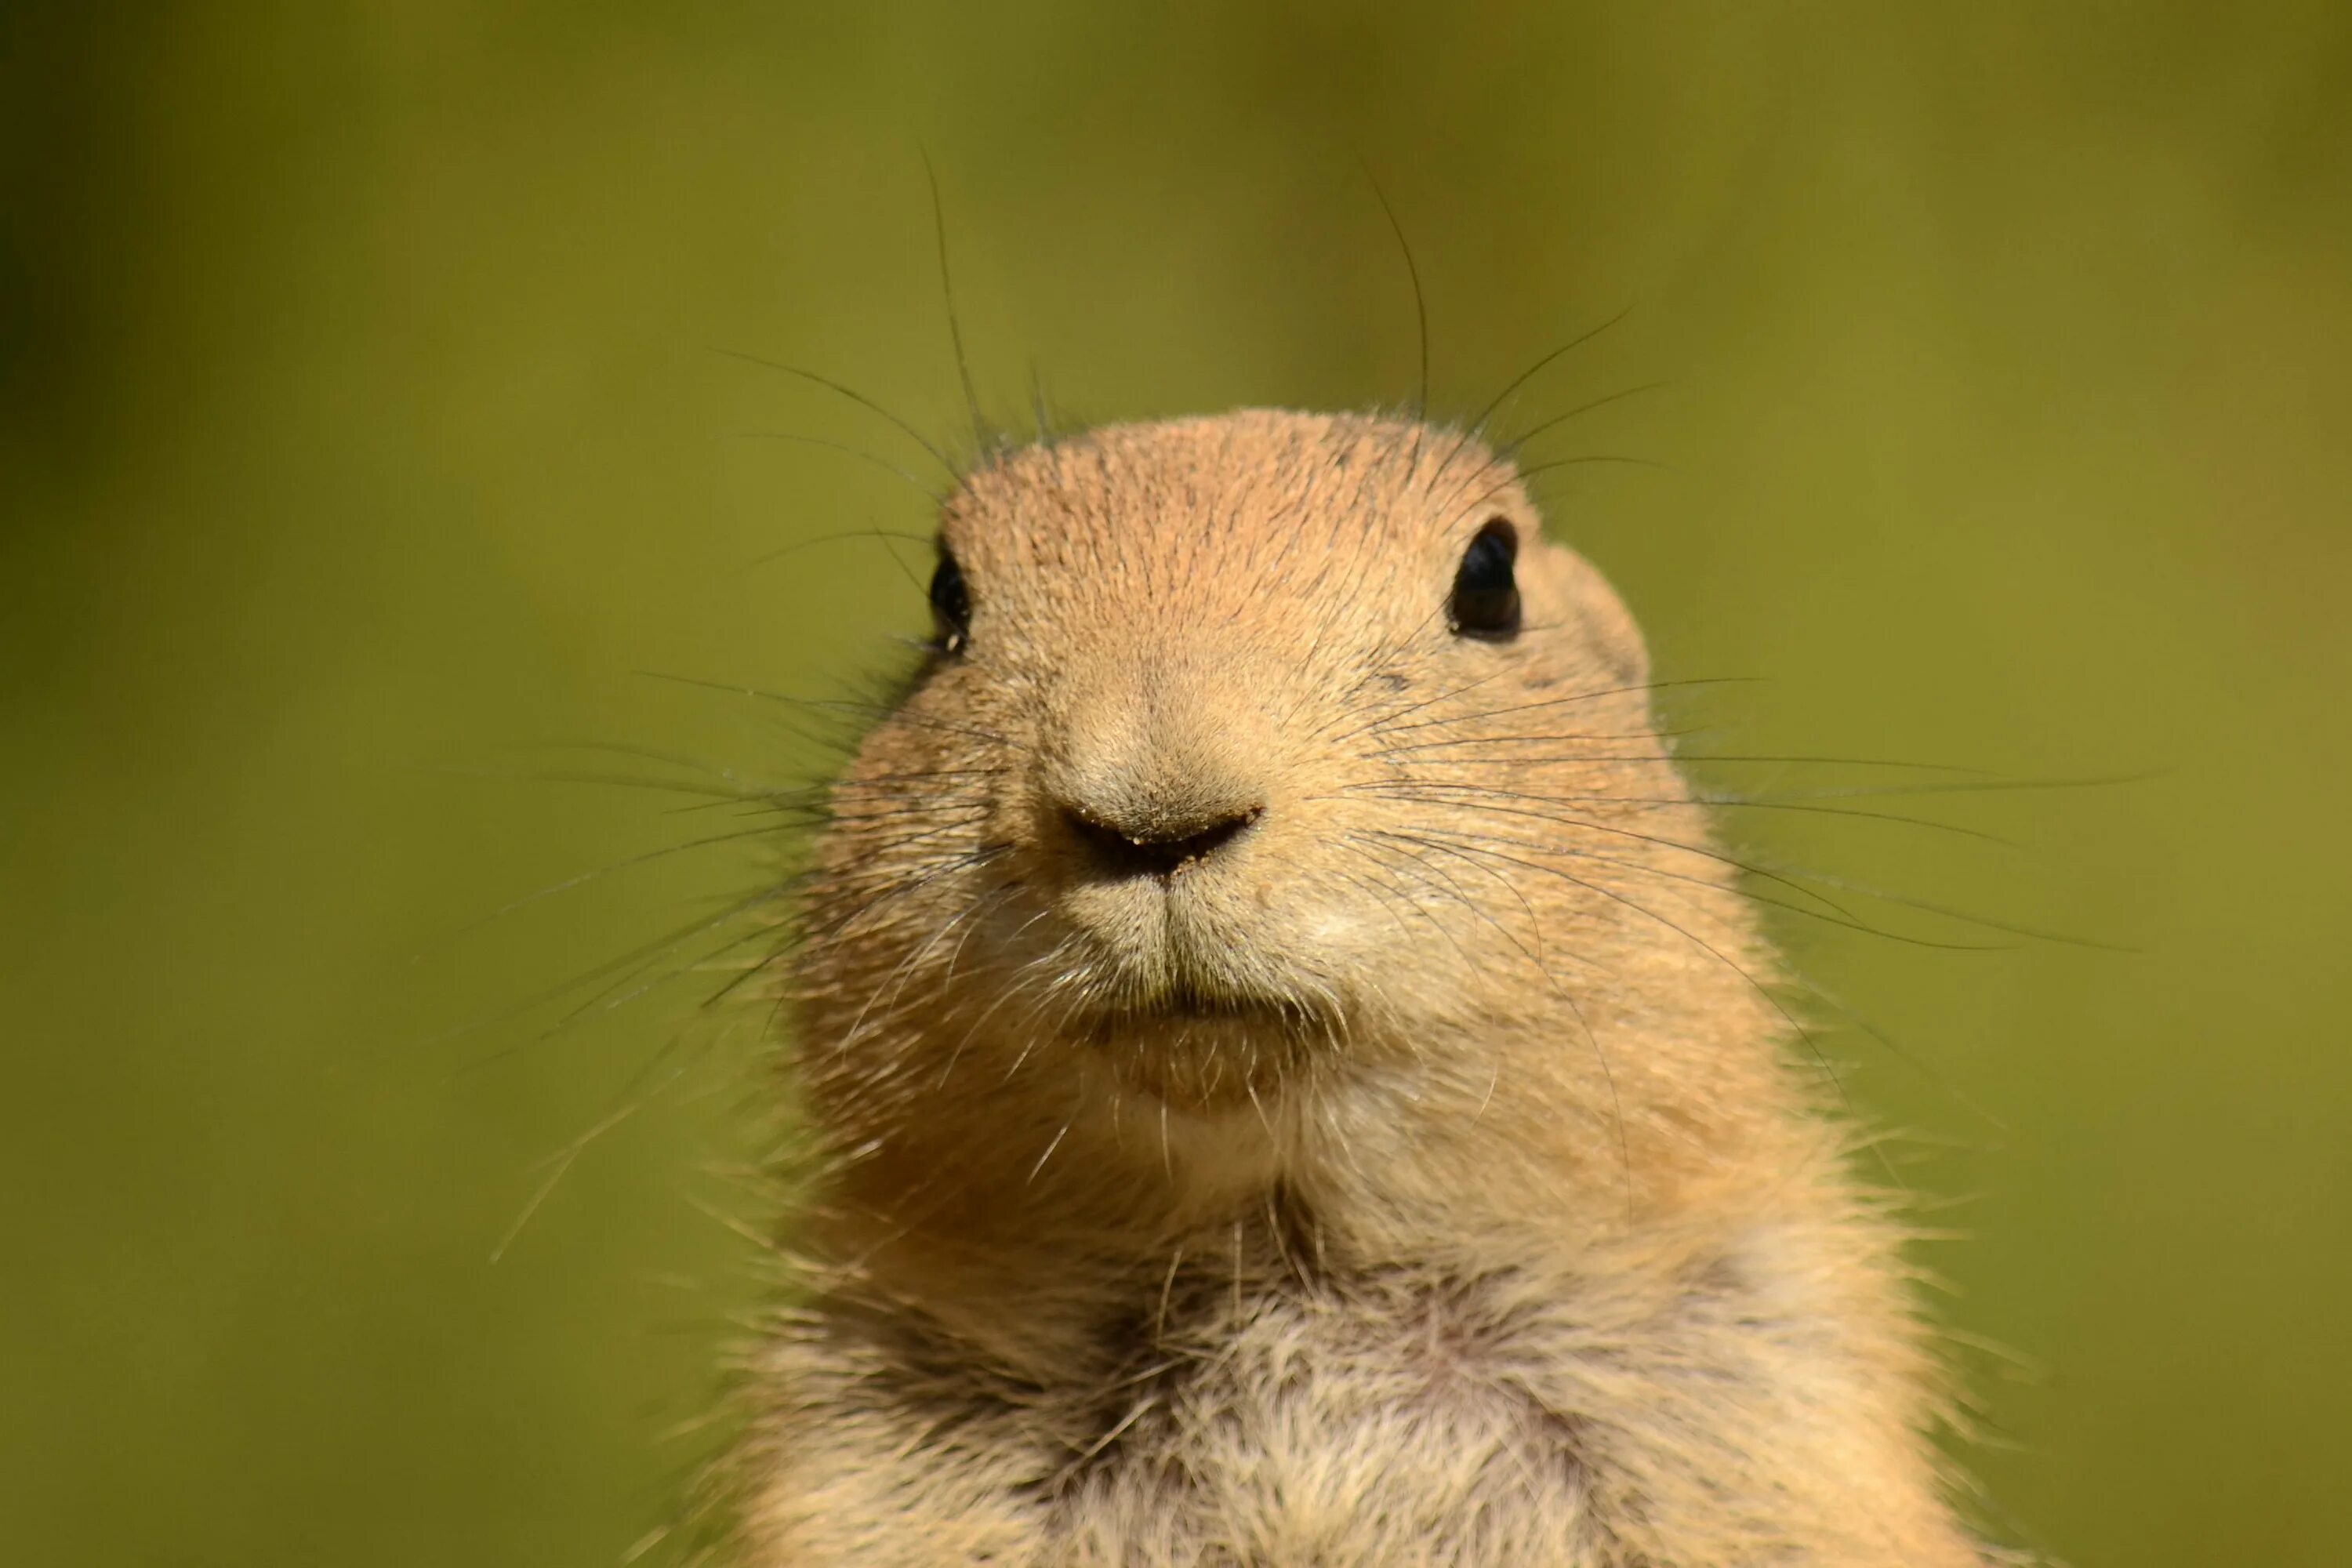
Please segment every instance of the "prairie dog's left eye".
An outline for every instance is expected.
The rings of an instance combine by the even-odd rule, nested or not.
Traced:
[[[929,586],[929,599],[933,616],[935,639],[942,651],[950,655],[961,653],[968,639],[971,607],[969,592],[958,562],[943,545]]]
[[[1507,640],[1520,629],[1521,607],[1514,573],[1517,542],[1516,531],[1508,521],[1499,517],[1488,520],[1467,546],[1456,573],[1449,605],[1450,623],[1455,634],[1487,640]]]

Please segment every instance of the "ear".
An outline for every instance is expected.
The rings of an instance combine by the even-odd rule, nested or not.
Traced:
[[[1563,545],[1545,540],[1535,551],[1523,553],[1522,576],[1539,576],[1545,601],[1558,605],[1567,628],[1580,636],[1600,672],[1622,687],[1640,686],[1650,680],[1650,664],[1645,644],[1634,618],[1603,575],[1585,558]]]
[[[1637,623],[1616,591],[1599,570],[1579,555],[1570,584],[1572,605],[1588,631],[1595,655],[1628,687],[1645,684],[1650,680],[1650,660],[1645,641]]]

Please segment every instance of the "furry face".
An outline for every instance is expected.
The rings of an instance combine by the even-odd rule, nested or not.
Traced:
[[[1306,1074],[1427,1053],[1452,1036],[1528,1013],[1528,992],[1564,994],[1590,1028],[1619,1010],[1627,975],[1668,981],[1741,942],[1710,901],[1727,879],[1650,721],[1645,657],[1631,617],[1589,563],[1546,539],[1513,472],[1465,436],[1403,423],[1260,413],[1106,432],[1012,454],[973,476],[944,511],[932,597],[940,635],[919,684],[841,780],[818,878],[803,1005],[847,1053],[884,1035],[872,1076],[1055,1070],[1080,1059],[1187,1110],[1268,1101]]]

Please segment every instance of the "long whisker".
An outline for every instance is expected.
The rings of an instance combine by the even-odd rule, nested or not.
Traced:
[[[1499,805],[1475,800],[1398,794],[1391,797],[1419,804],[1444,803],[1463,810],[1530,818],[1591,832],[1629,838],[1714,859],[1748,874],[1769,879],[1801,876],[1863,893],[1881,900],[2010,934],[2072,945],[2104,948],[2110,944],[2016,925],[1859,884],[1843,884],[1822,873],[1778,870],[1738,859],[1701,845],[1687,843],[1563,813],[1538,810],[1527,805]],[[1486,791],[1502,798],[1542,802],[1546,797],[1500,790]],[[1383,786],[1349,785],[1341,787],[1376,795],[1384,793]],[[1479,786],[1441,786],[1466,791]]]
[[[746,685],[643,669],[637,673],[646,678],[740,696],[787,706],[825,711],[839,711],[864,714],[902,724],[970,737],[1024,752],[1031,749],[1007,737],[989,731],[917,716],[886,703],[846,699],[819,699],[796,697]]]
[[[573,875],[526,893],[452,931],[443,942],[459,941],[537,903],[627,868],[648,864],[698,849],[775,834],[773,825],[762,825],[705,837],[642,852]],[[442,946],[442,942],[414,956],[412,963]]]
[[[1383,723],[1366,727],[1383,734],[1418,730],[1446,724],[1470,724],[1508,715],[1580,704],[1613,696],[1644,694],[1682,688],[1758,683],[1761,678],[1700,678],[1664,680],[1587,690],[1568,696],[1506,706],[1463,714],[1449,714],[1408,724]],[[1408,711],[1432,705],[1425,702]]]
[[[883,417],[903,432],[940,466],[951,481],[959,481],[962,476],[955,464],[914,426],[866,395],[839,382],[797,366],[740,351],[713,345],[709,352],[804,380],[832,391]]]
[[[1544,354],[1526,369],[1511,379],[1465,427],[1439,467],[1438,473],[1442,475],[1460,453],[1486,428],[1487,423],[1511,395],[1548,366],[1619,324],[1630,314],[1633,307],[1630,303],[1604,321]]]
[[[456,1038],[517,1017],[577,992],[583,986],[618,973],[624,984],[645,965],[656,962],[702,934],[762,907],[777,904],[785,895],[782,889],[764,885],[754,893],[728,906],[716,915],[691,923],[663,937],[587,969],[567,980],[509,1005],[427,1037],[424,1044],[434,1044]],[[498,1052],[459,1071],[470,1071],[518,1054],[524,1047],[517,1046]],[[539,1037],[542,1039],[562,1027],[562,1023]]]
[[[1593,399],[1548,418],[1515,437],[1507,445],[1514,453],[1538,436],[1580,416],[1642,394],[1660,389],[1669,384],[1666,381],[1654,381],[1633,386]]]
[[[757,429],[730,432],[733,439],[772,441],[826,449],[855,457],[902,481],[935,506],[943,505],[948,498],[946,493],[933,489],[904,468],[884,458],[846,443],[791,432]]]
[[[943,205],[936,169],[925,149],[922,157],[931,204],[939,270],[951,342],[959,377],[978,446],[984,452],[995,444],[995,437],[983,417],[965,348],[960,316],[955,304]]]
[[[1747,889],[1727,888],[1722,882],[1700,876],[1552,842],[1500,836],[1471,834],[1456,828],[1433,828],[1424,830],[1433,837],[1522,848],[1534,852],[1561,855],[1600,865],[1620,868],[1633,873],[1713,890],[1730,891],[1748,901],[1832,925],[1914,946],[1952,952],[2007,952],[2006,944],[1948,942],[1893,931],[1864,921],[1843,905],[1788,876],[1759,868],[1741,867],[1759,879],[1779,883],[1825,907],[1819,909],[1767,897]]]
[[[1961,825],[1886,812],[1769,798],[1701,795],[1694,802],[1712,806],[1779,811],[1889,822],[1990,843],[2012,849],[2020,847],[2014,841],[1987,831]],[[1611,794],[1549,795],[1503,789],[1496,786],[1424,779],[1402,779],[1384,787],[1417,788],[1434,799],[1448,799],[1466,794],[1560,805],[1619,805],[1643,807],[1673,807],[1695,803],[1676,796],[1637,796]],[[1656,763],[1664,759],[1620,758],[1595,761]]]

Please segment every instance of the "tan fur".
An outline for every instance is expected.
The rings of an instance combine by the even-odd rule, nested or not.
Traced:
[[[796,1076],[825,1153],[820,1200],[793,1238],[813,1258],[804,1308],[782,1315],[755,1363],[756,1420],[735,1468],[743,1564],[1061,1568],[1952,1566],[1985,1563],[1939,1499],[1933,1375],[1909,1312],[1895,1231],[1850,1178],[1812,1068],[1792,1066],[1770,958],[1652,718],[1645,654],[1631,617],[1591,565],[1547,541],[1511,468],[1461,434],[1397,421],[1254,412],[1105,431],[1005,455],[970,477],[940,518],[973,600],[968,647],[937,657],[837,781],[792,964]],[[1492,517],[1517,525],[1526,629],[1503,643],[1454,636],[1444,612],[1465,544]],[[1104,877],[1066,811],[1127,826],[1201,824],[1255,810],[1240,836],[1165,879]]]

